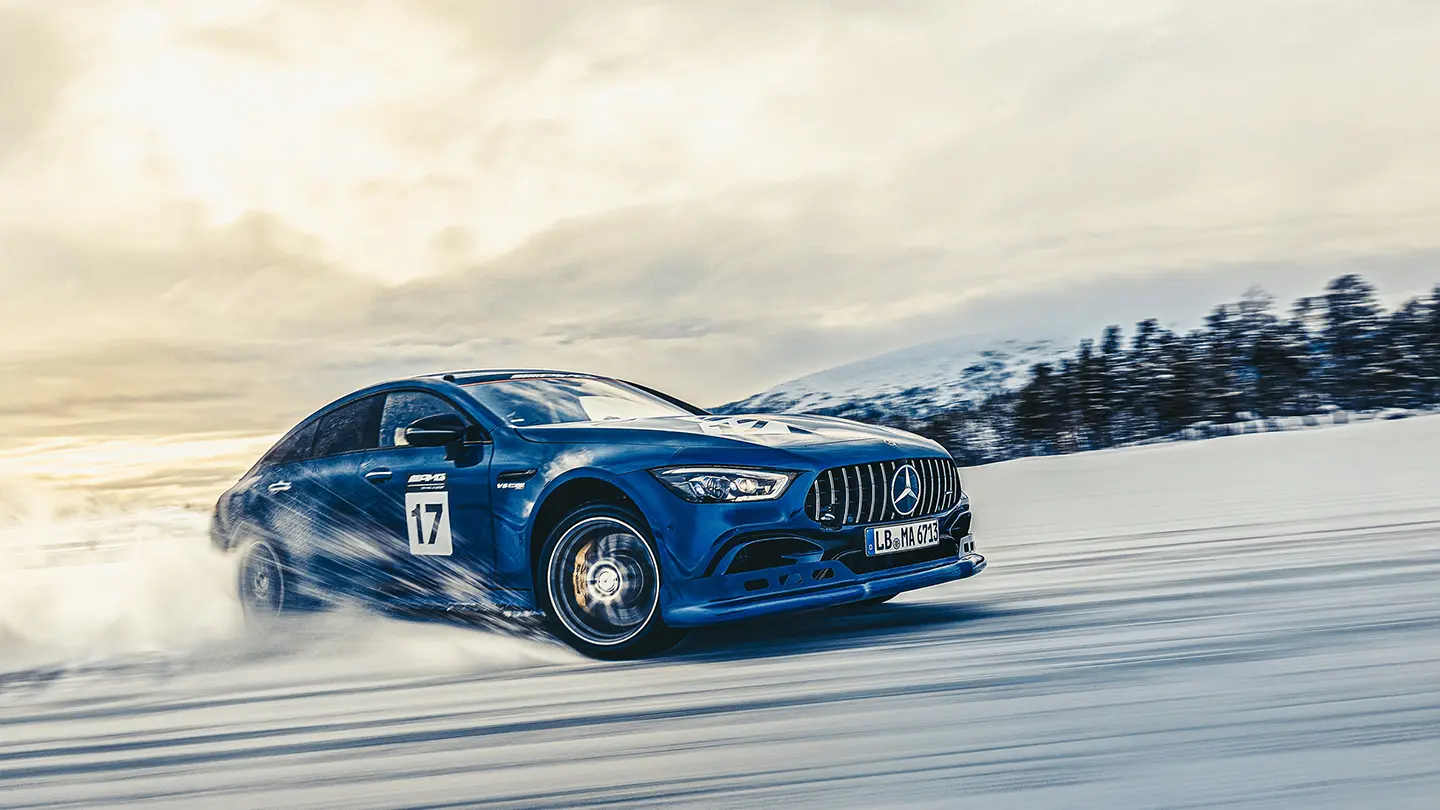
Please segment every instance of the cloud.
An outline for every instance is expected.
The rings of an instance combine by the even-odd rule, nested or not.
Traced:
[[[919,255],[899,259],[877,246],[825,254],[824,224],[697,218],[678,228],[669,210],[631,211],[560,227],[511,256],[422,280],[387,286],[329,269],[279,223],[259,217],[191,238],[169,253],[87,252],[51,242],[26,254],[53,257],[43,279],[58,306],[33,314],[15,306],[4,318],[10,329],[48,327],[58,336],[0,359],[0,378],[17,382],[0,396],[10,443],[48,436],[136,437],[201,433],[276,434],[330,399],[378,380],[450,368],[539,365],[594,370],[657,385],[700,403],[715,403],[771,380],[949,335],[1049,337],[1070,339],[1153,315],[1180,325],[1197,322],[1212,303],[1237,295],[1258,278],[1268,279],[1282,299],[1315,292],[1328,276],[1359,270],[1378,280],[1388,293],[1432,284],[1437,252],[1280,264],[1199,265],[1158,275],[1062,280],[1044,288],[1001,284],[970,294],[970,282],[942,257]],[[106,317],[110,338],[97,340],[96,316]]]
[[[43,2],[0,8],[0,50],[7,54],[0,109],[0,434],[15,437],[276,433],[330,398],[374,380],[432,369],[497,365],[562,366],[625,375],[703,403],[735,399],[788,376],[952,334],[1068,337],[1154,314],[1183,321],[1214,300],[1265,282],[1283,297],[1311,290],[1334,268],[1375,269],[1384,289],[1402,292],[1433,282],[1440,171],[1429,153],[1440,122],[1439,10],[1430,2],[1230,4],[1076,3],[483,3],[418,0],[412,3],[111,3],[80,14]]]
[[[211,340],[269,338],[321,333],[339,323],[347,322],[381,286],[371,280],[337,271],[325,263],[314,244],[270,216],[250,213],[234,222],[216,229],[191,229],[164,247],[145,247],[60,231],[0,230],[0,335],[11,349],[55,348],[78,343],[102,346],[112,340],[173,337],[201,347]]]
[[[5,54],[0,69],[0,166],[18,157],[28,143],[46,123],[60,100],[61,94],[74,75],[74,64],[64,42],[49,21],[39,15],[18,7],[0,6],[0,54]]]

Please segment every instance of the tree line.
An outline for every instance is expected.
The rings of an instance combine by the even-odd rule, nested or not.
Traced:
[[[1332,280],[1321,295],[1299,299],[1286,314],[1277,313],[1274,299],[1257,286],[1239,301],[1215,307],[1202,327],[1186,332],[1173,331],[1152,318],[1139,322],[1128,338],[1118,325],[1108,326],[1098,340],[1082,340],[1074,353],[1055,362],[1032,365],[1023,388],[920,419],[891,414],[880,420],[927,435],[945,445],[962,464],[978,464],[1019,457],[1093,450],[1167,436],[1195,425],[1388,407],[1410,408],[1440,404],[1440,284],[1428,296],[1413,298],[1389,313],[1379,304],[1374,287],[1359,275],[1349,274]]]

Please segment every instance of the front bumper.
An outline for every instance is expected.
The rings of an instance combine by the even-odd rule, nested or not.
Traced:
[[[824,607],[871,599],[970,577],[985,569],[985,558],[975,552],[968,498],[938,515],[942,543],[923,549],[868,558],[864,550],[865,526],[852,524],[827,529],[805,514],[805,496],[813,476],[799,480],[778,502],[690,505],[665,489],[646,472],[626,477],[627,489],[649,521],[659,549],[664,583],[661,611],[668,624],[679,627],[707,625],[787,611]]]
[[[986,568],[985,557],[973,551],[954,558],[921,563],[865,575],[853,573],[843,564],[827,561],[745,573],[715,576],[689,582],[685,588],[685,602],[667,604],[663,612],[667,624],[678,627],[692,627],[757,617],[775,613],[840,605],[890,595],[974,576]],[[759,580],[768,582],[765,588],[746,593]],[[969,535],[958,541],[962,548],[974,542]]]

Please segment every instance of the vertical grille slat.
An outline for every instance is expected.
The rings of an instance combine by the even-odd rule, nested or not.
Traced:
[[[930,472],[931,466],[928,459],[923,459],[915,465],[917,469],[920,489],[920,495],[915,514],[930,514],[930,500],[933,487],[928,485],[930,481]]]
[[[913,510],[907,515],[901,516],[906,520],[918,517],[924,514],[925,505],[924,501],[923,470],[923,461],[915,461],[910,464],[916,470],[915,482],[919,492]],[[897,469],[904,465],[899,463]]]
[[[871,490],[874,495],[871,501],[870,509],[867,513],[866,518],[866,522],[874,522],[875,517],[876,507],[880,502],[879,492],[876,488],[876,480],[874,464],[865,464],[866,469]]]
[[[832,468],[818,474],[805,502],[806,513],[816,521],[824,512],[837,513],[844,525],[884,523],[932,516],[950,510],[959,500],[958,472],[950,458],[927,457],[874,462]],[[890,485],[899,469],[907,463],[915,469],[920,490],[918,506],[908,515],[900,515],[891,498]]]
[[[889,461],[886,464],[886,513],[880,516],[880,520],[895,520],[900,518],[900,510],[896,510],[896,503],[890,499],[890,481],[893,481],[896,476],[896,472],[900,467],[899,461]]]
[[[874,522],[884,522],[891,507],[888,491],[887,465],[883,462],[876,462],[874,466],[876,471],[877,489],[879,504]]]
[[[853,521],[857,523],[861,522],[860,504],[860,499],[862,494],[865,489],[860,479],[860,473],[858,468],[852,468],[852,474],[849,485],[850,489],[853,493],[854,508],[852,510]]]
[[[873,508],[874,495],[873,488],[865,485],[864,466],[856,468],[857,485],[860,495],[857,507],[857,523],[868,519],[869,510]]]
[[[917,480],[920,491],[915,511],[913,515],[917,516],[929,513],[929,499],[930,487],[926,486],[928,478],[928,465],[926,460],[922,459],[914,464],[917,472]]]
[[[857,523],[862,521],[864,512],[864,501],[866,493],[866,489],[863,485],[860,475],[860,470],[856,467],[853,471],[853,486],[855,491],[854,514],[854,519]]]
[[[889,466],[887,462],[877,462],[877,490],[879,494],[880,506],[875,522],[887,522],[893,507],[889,494]]]
[[[925,463],[925,497],[927,513],[933,513],[939,501],[938,474],[938,467],[935,459],[927,459]]]

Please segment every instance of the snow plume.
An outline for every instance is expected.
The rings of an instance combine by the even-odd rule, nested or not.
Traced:
[[[212,548],[205,539],[206,517],[180,508],[127,513],[95,509],[80,498],[17,481],[0,481],[0,668],[24,667],[39,662],[70,661],[189,648],[237,633],[242,619],[233,595],[233,563]]]
[[[324,672],[353,667],[398,674],[498,671],[572,660],[574,656],[553,644],[483,632],[479,626],[494,626],[513,636],[514,628],[458,618],[450,623],[401,621],[378,616],[347,604],[323,613],[294,617],[262,634],[247,627],[235,595],[236,557],[218,552],[208,540],[208,514],[175,508],[124,511],[95,507],[83,498],[22,481],[0,480],[0,694],[63,677],[68,681],[92,672],[107,678],[120,672],[171,675],[183,670],[234,670],[256,665],[276,668],[286,676],[320,677]],[[458,577],[429,583],[443,590],[462,584]]]

